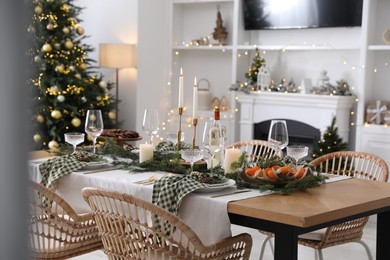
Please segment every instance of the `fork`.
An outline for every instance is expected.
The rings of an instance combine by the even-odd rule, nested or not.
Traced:
[[[154,181],[157,177],[154,175],[150,176],[149,178],[133,182],[136,184],[143,184],[148,183],[153,181],[154,183]]]

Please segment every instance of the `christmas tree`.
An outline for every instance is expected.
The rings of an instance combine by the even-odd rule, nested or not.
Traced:
[[[261,57],[258,49],[256,47],[256,52],[251,65],[248,71],[245,75],[248,85],[252,86],[256,86],[257,82],[257,74],[261,66],[265,65],[265,59]]]
[[[332,120],[331,126],[329,126],[324,134],[322,140],[319,141],[315,147],[312,154],[312,158],[315,159],[325,154],[332,153],[330,152],[342,151],[347,149],[347,143],[343,142],[341,137],[338,134],[338,129],[336,125],[335,124],[336,120],[335,116]]]
[[[94,60],[87,57],[88,52],[94,51],[92,47],[81,42],[86,38],[84,30],[80,24],[81,20],[77,17],[83,9],[74,5],[72,0],[32,0],[33,13],[32,20],[28,30],[32,37],[32,47],[28,53],[31,58],[31,67],[29,85],[31,96],[30,122],[29,127],[35,145],[32,149],[53,148],[64,140],[64,132],[84,132],[84,122],[87,109],[97,109],[102,111],[105,128],[116,128],[115,112],[116,102],[109,91],[114,87],[113,83],[104,81],[102,74],[95,71]]]

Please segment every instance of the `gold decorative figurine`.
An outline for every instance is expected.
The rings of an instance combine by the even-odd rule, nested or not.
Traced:
[[[223,25],[223,21],[221,17],[220,8],[219,4],[218,6],[217,4],[217,8],[218,12],[217,13],[216,28],[214,28],[213,38],[219,42],[219,45],[223,45],[223,41],[226,40],[228,33]]]

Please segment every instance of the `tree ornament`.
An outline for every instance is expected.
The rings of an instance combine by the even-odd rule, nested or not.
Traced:
[[[51,30],[50,31],[54,29],[54,25],[50,23],[46,26],[47,30]]]
[[[80,73],[76,73],[74,76],[76,77],[74,78],[81,79],[81,74]]]
[[[58,149],[58,147],[59,145],[57,141],[53,140],[48,143],[48,147],[50,150],[54,150]]]
[[[68,50],[72,49],[74,45],[72,41],[71,40],[67,40],[65,43],[65,48],[70,49]]]
[[[45,120],[44,116],[42,115],[37,115],[36,117],[36,121],[39,123],[43,123]]]
[[[69,69],[72,71],[75,71],[75,67],[72,65],[70,67],[69,65]]]
[[[60,102],[64,102],[65,100],[65,96],[63,95],[59,95],[58,97],[57,95],[57,100]]]
[[[81,120],[79,118],[75,117],[74,117],[71,122],[72,125],[77,128],[78,127],[81,125]]]
[[[64,34],[69,34],[70,33],[70,29],[68,27],[64,27],[62,30]]]
[[[101,96],[97,96],[96,99],[99,103],[100,102],[102,98]]]
[[[84,103],[88,101],[87,100],[85,96],[84,95],[81,99]]]
[[[64,69],[64,65],[60,64],[61,65],[57,65],[55,68],[55,71],[58,73],[63,73]]]
[[[87,140],[90,142],[93,141],[93,137],[92,136],[88,134],[87,136]]]
[[[57,85],[53,85],[55,86],[51,86],[50,89],[51,92],[58,92],[59,90]]]
[[[78,26],[76,30],[77,34],[82,35],[83,35],[85,31],[83,27],[79,26],[79,28]]]
[[[34,61],[38,63],[39,61],[40,63],[41,59],[39,56],[35,56],[34,59]]]
[[[107,82],[102,80],[102,81],[99,82],[99,86],[102,88],[107,88],[108,84],[107,86]]]
[[[55,49],[59,50],[61,47],[60,43],[55,43],[54,46]]]
[[[61,112],[58,110],[53,110],[51,113],[51,117],[55,119],[60,119],[62,116]]]
[[[40,135],[38,134],[40,133],[36,133],[33,137],[34,142],[39,143],[40,143],[42,139]]]
[[[29,33],[35,33],[36,31],[36,29],[34,27],[30,26],[29,26],[27,30]]]
[[[87,67],[85,63],[82,63],[78,66],[80,70],[86,70]]]
[[[114,111],[110,111],[108,114],[109,119],[114,120],[116,119],[116,112]]]
[[[43,11],[42,7],[40,6],[36,6],[34,9],[34,11],[36,14],[41,15]]]
[[[47,53],[52,51],[52,47],[49,43],[45,43],[42,47],[42,51]]]

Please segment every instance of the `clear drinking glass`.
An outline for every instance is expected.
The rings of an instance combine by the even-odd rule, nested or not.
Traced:
[[[190,162],[191,166],[191,172],[193,169],[193,164],[197,161],[201,160],[203,157],[203,151],[200,149],[185,149],[180,151],[181,156],[185,161]]]
[[[289,141],[288,134],[287,125],[285,120],[272,120],[271,123],[269,131],[268,140],[269,145],[275,150],[277,155],[279,155],[281,150],[283,150],[288,145]]]
[[[104,128],[101,110],[88,110],[87,113],[85,125],[85,132],[93,137],[93,152],[95,155],[96,151],[96,141],[97,137],[101,135],[103,131]]]
[[[64,133],[65,141],[66,142],[72,145],[73,145],[73,152],[76,152],[76,149],[77,145],[83,142],[85,137],[84,133],[72,132],[68,133]]]
[[[211,173],[214,166],[213,165],[213,161],[215,157],[215,156],[223,147],[223,137],[222,130],[220,126],[221,125],[214,125],[212,120],[208,121],[210,122],[205,122],[202,139],[202,142],[203,146],[207,151],[210,157],[210,169]]]
[[[300,159],[308,155],[308,147],[303,145],[289,145],[291,146],[287,146],[287,155],[295,159],[295,165],[297,166],[299,159]]]
[[[153,136],[157,134],[159,130],[159,127],[160,123],[158,111],[156,109],[148,110],[150,109],[145,109],[143,119],[142,128],[145,132],[148,136],[149,135],[151,145],[153,142]]]
[[[178,137],[177,133],[168,133],[167,136],[167,140],[171,142],[175,145],[177,145]],[[183,131],[181,134],[181,140],[179,141],[183,142],[185,138],[185,134]]]

